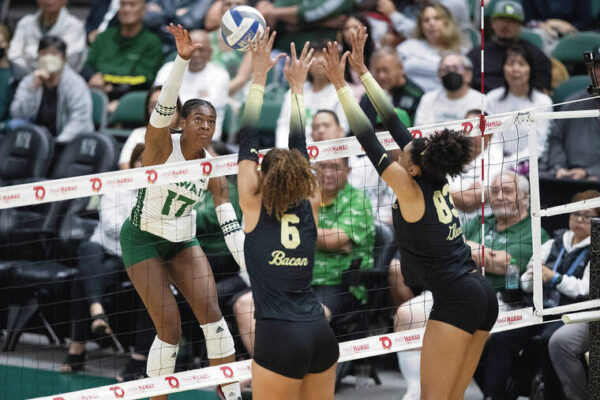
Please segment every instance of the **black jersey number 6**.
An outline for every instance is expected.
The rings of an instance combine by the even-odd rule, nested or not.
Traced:
[[[283,246],[287,249],[293,249],[297,248],[300,244],[300,234],[298,229],[291,224],[298,224],[300,221],[298,216],[294,214],[284,214],[281,219],[281,242]]]

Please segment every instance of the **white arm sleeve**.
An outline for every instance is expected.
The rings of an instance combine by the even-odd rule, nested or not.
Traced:
[[[171,70],[168,77],[161,90],[158,101],[152,113],[149,121],[152,126],[156,128],[162,128],[167,127],[170,125],[172,117],[176,109],[178,95],[182,82],[185,71],[190,60],[184,60],[178,55],[173,63]]]
[[[234,258],[240,267],[240,275],[249,286],[250,284],[247,276],[244,252],[245,235],[239,223],[234,209],[231,203],[227,202],[220,205],[215,208],[216,214],[223,233],[226,245]]]

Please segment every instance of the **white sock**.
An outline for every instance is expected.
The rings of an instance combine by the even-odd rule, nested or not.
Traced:
[[[221,385],[220,387],[224,395],[226,400],[241,400],[241,391],[239,382],[233,382],[233,383]]]
[[[397,352],[400,369],[407,383],[407,394],[411,394],[417,398],[420,396],[420,372],[421,350],[413,350],[409,351]]]

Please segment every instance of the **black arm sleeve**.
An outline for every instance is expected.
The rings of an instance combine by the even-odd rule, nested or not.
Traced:
[[[392,164],[392,161],[377,138],[373,127],[367,117],[361,109],[349,88],[346,86],[337,91],[338,95],[351,129],[362,146],[370,160],[380,175]]]
[[[242,128],[240,132],[240,148],[238,156],[238,163],[243,160],[249,160],[258,163],[259,145],[258,124],[262,108],[262,104],[264,93],[264,87],[257,85],[252,85],[250,89],[244,111],[242,123]]]
[[[299,151],[308,159],[309,157],[306,147],[305,124],[305,112],[303,96],[296,94],[292,94],[291,99],[291,111],[290,122],[289,143],[288,145],[290,150],[295,149]]]
[[[400,120],[394,109],[393,105],[382,89],[370,73],[367,73],[360,77],[362,81],[370,101],[379,115],[381,115],[384,125],[392,137],[402,150],[406,144],[407,144],[413,140],[413,137],[404,124]]]

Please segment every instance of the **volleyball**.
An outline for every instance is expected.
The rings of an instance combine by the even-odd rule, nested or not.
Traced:
[[[255,8],[243,5],[230,8],[223,16],[221,23],[221,34],[226,44],[232,48],[239,51],[246,51],[250,49],[250,45],[254,40],[257,34],[262,35],[266,27],[266,23],[262,14]]]

